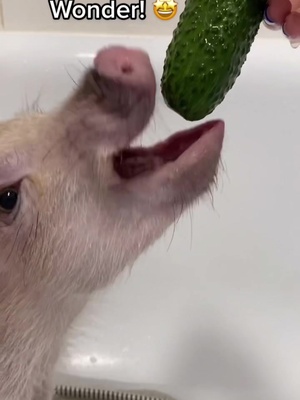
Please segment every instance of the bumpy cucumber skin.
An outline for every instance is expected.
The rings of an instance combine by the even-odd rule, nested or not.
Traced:
[[[161,82],[161,91],[167,105],[185,119],[191,121],[197,121],[209,115],[222,102],[240,74],[258,30],[267,4],[267,0],[186,0],[185,8],[180,17],[177,27],[174,31],[172,40],[168,47]]]

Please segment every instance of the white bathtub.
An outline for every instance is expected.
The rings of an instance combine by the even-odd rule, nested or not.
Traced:
[[[153,389],[165,392],[178,400],[278,400],[300,399],[300,109],[300,50],[292,50],[285,40],[274,35],[274,39],[257,38],[238,82],[211,117],[224,118],[227,124],[223,161],[226,169],[219,177],[219,190],[214,196],[214,209],[208,199],[178,224],[173,238],[173,229],[144,256],[140,258],[130,276],[123,278],[101,296],[95,297],[84,313],[75,323],[57,367],[57,383],[124,389]],[[97,49],[112,42],[142,47],[150,53],[159,83],[165,50],[170,37],[152,38],[14,34],[0,33],[0,117],[5,120],[39,97],[39,105],[46,111],[70,94],[73,84],[68,73],[76,80],[84,68],[81,63],[88,65]],[[191,125],[167,109],[158,93],[156,114],[142,142],[157,141],[175,130]]]

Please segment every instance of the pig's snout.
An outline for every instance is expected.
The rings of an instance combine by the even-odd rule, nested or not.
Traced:
[[[107,152],[112,153],[128,146],[131,141],[142,132],[148,123],[153,113],[155,105],[156,83],[155,75],[148,54],[141,50],[115,46],[100,50],[94,60],[94,64],[86,73],[76,91],[60,112],[61,117],[58,121],[62,121],[66,128],[63,132],[67,134],[68,143],[72,143],[73,147],[82,150],[86,148],[90,149],[100,145]]]
[[[128,87],[140,93],[149,94],[150,97],[154,97],[156,90],[156,84],[154,72],[148,55],[144,51],[136,49],[131,49],[117,46],[119,47],[111,47],[101,50],[96,56],[94,60],[94,66],[100,77],[103,77],[111,81],[118,83],[123,86]]]

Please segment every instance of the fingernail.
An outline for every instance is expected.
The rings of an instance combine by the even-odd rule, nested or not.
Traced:
[[[268,8],[266,8],[264,12],[264,21],[267,25],[272,26],[276,25],[276,23],[270,19],[269,15],[268,14]]]
[[[282,31],[285,36],[287,37],[290,42],[291,47],[295,49],[299,47],[300,45],[300,39],[299,37],[295,38],[290,37],[286,32],[285,23],[282,27]]]
[[[282,31],[284,35],[288,38],[289,38],[289,36],[286,32],[286,28],[285,30],[286,25],[285,23],[282,27]]]
[[[289,38],[291,46],[291,47],[295,49],[299,47],[300,45],[300,38]]]
[[[264,12],[264,15],[263,22],[266,28],[273,30],[279,30],[280,28],[280,26],[276,23],[271,20],[268,14],[268,8],[266,8]]]

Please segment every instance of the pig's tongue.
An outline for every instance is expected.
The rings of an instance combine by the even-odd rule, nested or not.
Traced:
[[[210,131],[219,121],[211,121],[186,131],[182,131],[172,136],[165,141],[148,148],[138,147],[140,148],[128,148],[121,151],[114,157],[114,169],[122,179],[130,179],[144,173],[155,171],[167,163],[176,161],[184,152],[204,135]]]

